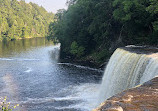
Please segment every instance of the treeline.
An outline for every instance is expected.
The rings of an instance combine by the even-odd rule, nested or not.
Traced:
[[[142,45],[147,44],[151,45],[158,44],[158,0],[71,0],[67,3],[69,7],[67,10],[59,10],[55,17],[56,17],[56,21],[49,26],[49,36],[60,41],[61,45],[62,56],[70,55],[76,58],[80,58],[83,57],[93,61],[97,61],[101,62],[104,61],[109,54],[107,54],[119,46],[123,46],[131,44],[137,44]]]
[[[25,3],[25,0],[19,0],[21,1],[13,0],[0,0],[0,40],[5,39],[9,40],[22,38],[33,37],[43,37],[47,35],[48,33],[48,29],[50,22],[53,22],[54,20],[54,14],[52,13],[48,13],[44,8],[33,3]]]

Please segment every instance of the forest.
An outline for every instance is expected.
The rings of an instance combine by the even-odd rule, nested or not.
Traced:
[[[118,47],[129,45],[158,45],[158,1],[156,0],[107,0],[68,0],[67,3],[68,9],[60,9],[55,15],[52,13],[48,13],[43,7],[33,3],[26,3],[25,0],[0,0],[0,40],[6,39],[7,40],[11,40],[23,38],[39,37],[43,37],[47,36],[56,42],[61,42],[61,57],[63,58],[70,57],[74,60],[82,60],[91,61],[100,64],[106,61],[114,50]]]
[[[37,6],[39,5],[29,2],[31,3],[26,3],[25,0],[19,0],[21,1],[13,0],[0,0],[0,40],[5,40],[3,39],[10,40],[18,39],[22,38],[41,37],[45,37],[48,33],[48,28],[50,23],[54,21],[54,15],[53,13],[49,13],[41,6]]]
[[[55,16],[55,21],[49,25],[49,33],[48,37],[50,37],[54,40],[58,40],[61,44],[61,57],[65,58],[69,56],[74,59],[79,60],[87,60],[95,62],[99,64],[103,63],[116,48],[121,46],[130,45],[157,45],[158,43],[158,0],[70,0],[67,2],[68,8],[67,10],[62,9],[58,11],[58,12]]]

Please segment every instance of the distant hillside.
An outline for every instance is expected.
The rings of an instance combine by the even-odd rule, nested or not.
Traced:
[[[52,23],[54,19],[54,14],[52,13],[48,13],[44,8],[33,3],[25,3],[25,1],[23,0],[18,1],[16,0],[0,0],[0,39],[7,39],[7,40],[23,38],[34,37],[44,37],[48,32],[48,27],[51,21]]]

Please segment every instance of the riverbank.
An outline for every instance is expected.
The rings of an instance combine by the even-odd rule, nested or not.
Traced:
[[[108,62],[110,58],[110,57],[112,54],[114,50],[113,51],[109,51],[102,49],[104,50],[99,50],[97,49],[92,52],[88,54],[83,55],[85,56],[79,57],[74,57],[73,55],[62,52],[62,49],[60,53],[61,55],[61,57],[60,57],[62,61],[64,61],[77,64],[85,66],[88,66],[93,68],[104,69]]]
[[[104,69],[108,62],[110,58],[110,57],[113,53],[113,51],[106,52],[100,51],[101,52],[96,51],[95,53],[92,53],[88,55],[86,55],[80,58],[74,58],[70,56],[69,56],[65,58],[63,58],[67,61],[69,61],[69,62],[78,64],[87,66],[95,68]],[[133,45],[129,45],[125,47],[122,47],[120,48],[134,53],[141,54],[147,54],[154,53],[158,52],[158,48],[157,48],[158,46],[152,46],[146,45],[148,46]]]
[[[101,62],[99,62],[92,57],[94,56],[86,56],[81,58],[77,58],[77,59],[70,56],[66,57],[62,59],[60,59],[60,62],[66,63],[64,62],[69,63],[73,63],[73,64],[85,66],[98,69],[104,70],[106,65],[107,65],[109,58]]]
[[[11,38],[13,39],[9,38],[10,39],[6,38],[0,38],[0,41],[6,41],[4,40],[9,41],[20,40],[25,39],[38,38],[45,38],[41,36],[42,37],[31,37],[19,38]]]

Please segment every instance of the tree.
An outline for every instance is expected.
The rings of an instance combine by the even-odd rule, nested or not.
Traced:
[[[157,19],[158,11],[158,0],[69,0],[67,4],[68,4],[68,10],[59,10],[55,17],[55,22],[49,25],[49,37],[53,38],[57,38],[61,44],[61,53],[62,57],[69,56],[78,56],[79,54],[80,58],[86,55],[97,55],[91,53],[98,52],[100,57],[97,58],[102,58],[103,56],[107,57],[110,53],[118,47],[123,46],[130,44],[139,44],[143,45],[145,44],[152,45],[158,43],[158,17]],[[77,52],[84,52],[84,54],[80,54]],[[80,51],[79,49],[80,46]]]
[[[17,39],[23,37],[43,37],[47,35],[48,31],[49,23],[53,22],[54,20],[54,14],[52,13],[48,13],[44,8],[37,5],[38,4],[30,3],[25,3],[25,0],[19,0],[21,1],[13,0],[0,0],[0,11],[1,9],[0,16],[0,37],[3,38],[1,37],[8,39]]]

